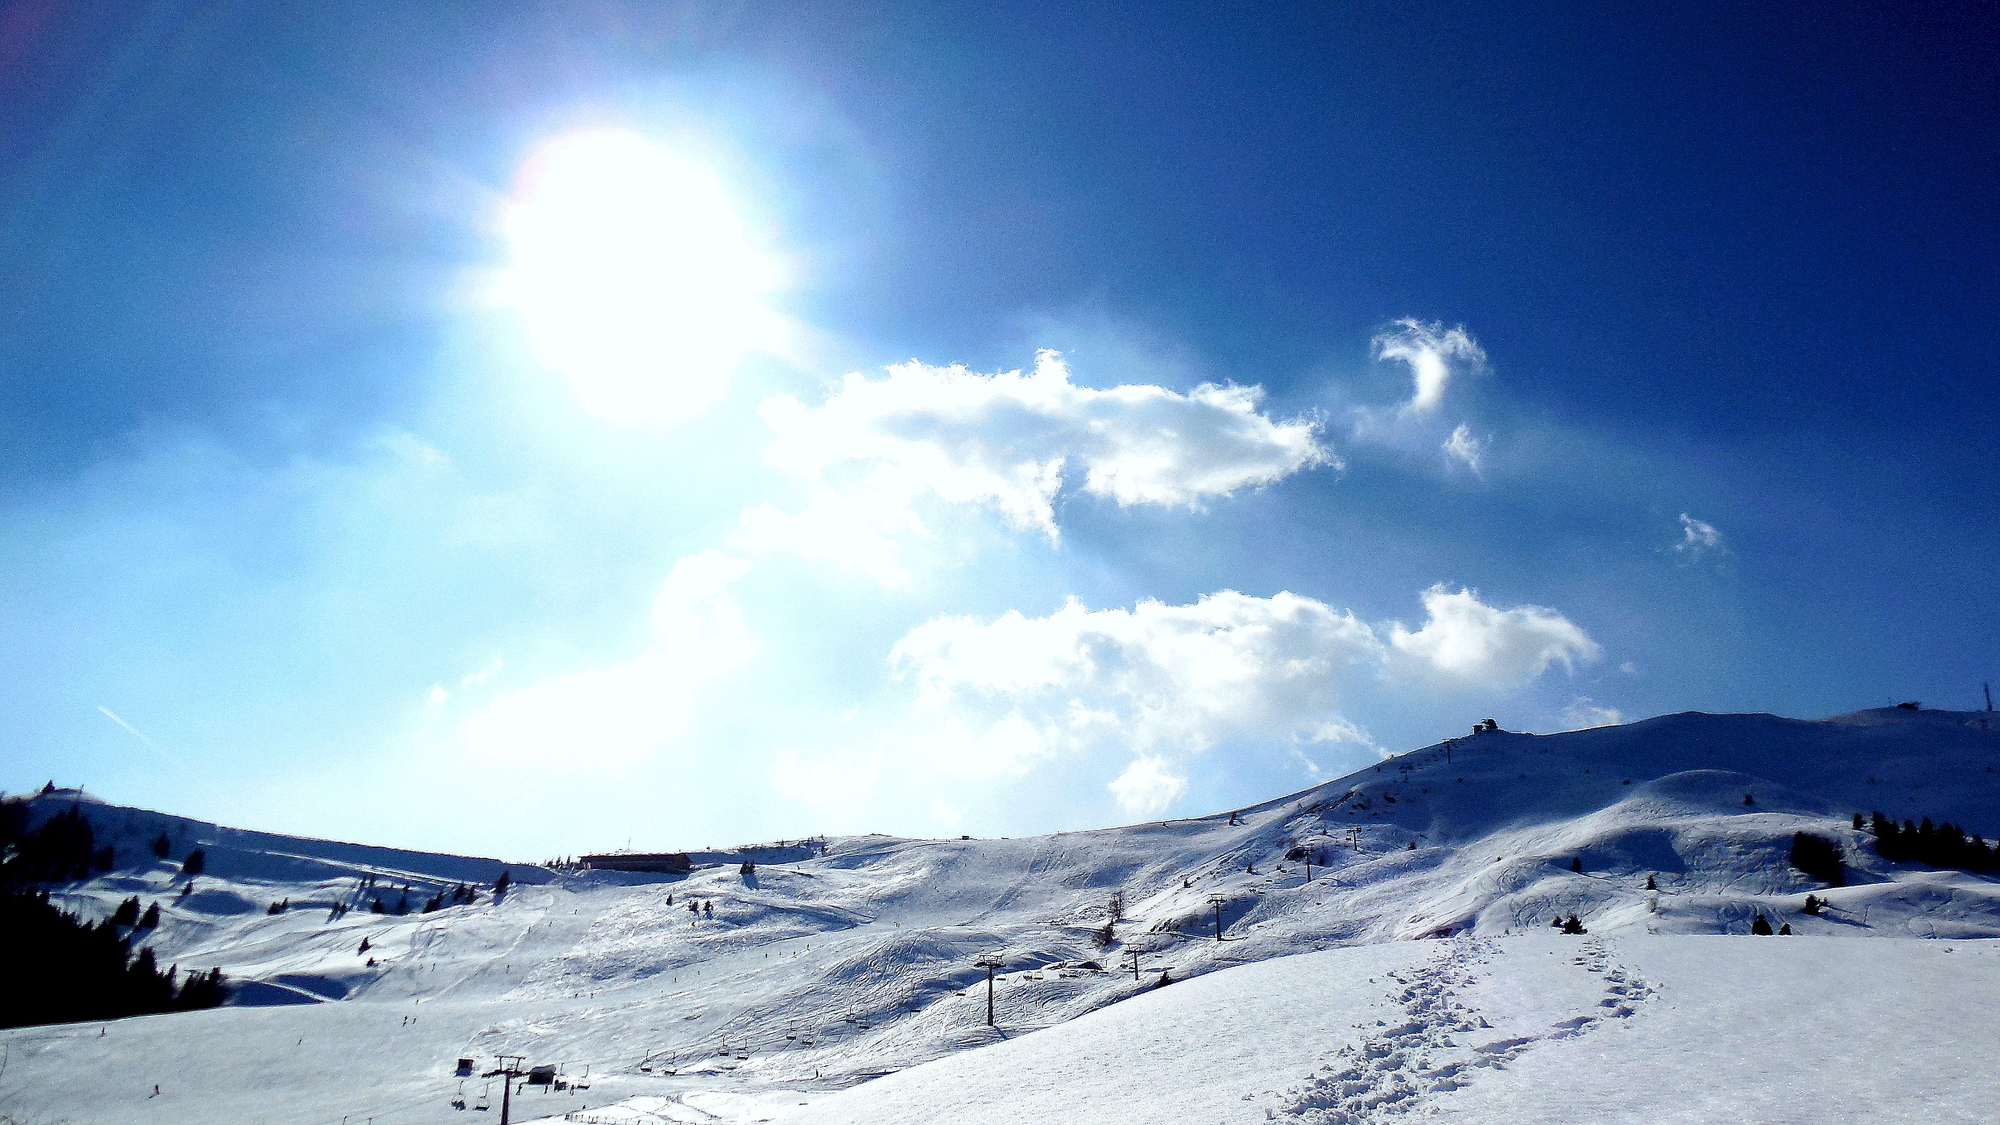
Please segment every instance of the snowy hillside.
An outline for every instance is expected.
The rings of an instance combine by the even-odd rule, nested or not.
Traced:
[[[1409,1106],[1481,1120],[1577,1120],[1520,1079],[1537,1066],[1599,1099],[1693,1098],[1689,1074],[1709,1084],[1684,1120],[1827,1120],[1827,1097],[1870,1097],[1867,1081],[1927,1090],[1913,1060],[1890,1060],[1890,1076],[1814,1075],[1815,1096],[1751,1113],[1771,1075],[1739,1064],[1756,1036],[1801,1067],[1844,1047],[1848,1010],[1865,1001],[1974,1036],[1997,1029],[1988,946],[1955,939],[2000,936],[2000,883],[1976,874],[1885,862],[1850,816],[1875,810],[2000,836],[2000,725],[1985,714],[1883,709],[1823,721],[1689,714],[1547,737],[1490,732],[1413,752],[1283,799],[1212,816],[1015,840],[835,838],[744,874],[728,854],[684,877],[578,873],[249,833],[99,804],[83,810],[118,845],[122,868],[55,896],[94,919],[131,894],[160,903],[159,960],[251,982],[231,1009],[7,1032],[0,1112],[47,1122],[466,1121],[483,1096],[498,1113],[499,1080],[476,1077],[504,1053],[558,1066],[564,1087],[519,1094],[515,1120],[568,1112],[606,1121],[711,1120],[1363,1120]],[[412,904],[463,881],[487,886],[506,867],[517,884],[500,899],[393,917],[365,911],[372,895],[409,886]],[[1839,845],[1847,886],[1829,888],[1786,862],[1793,835],[1804,830]],[[1933,1121],[2000,1093],[2000,1084],[1959,1073]],[[209,858],[192,894],[173,863],[198,845]],[[1741,937],[1760,913],[1803,940]],[[982,955],[1000,961],[988,1028]],[[165,824],[174,842],[165,862],[144,848]],[[1589,935],[1557,935],[1550,920],[1575,914]],[[1112,893],[1122,894],[1124,916],[1103,939]],[[36,799],[38,816],[70,803],[60,794]]]

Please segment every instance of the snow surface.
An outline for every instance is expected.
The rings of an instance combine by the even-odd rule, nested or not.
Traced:
[[[236,1007],[1,1033],[0,1114],[47,1122],[467,1121],[483,1092],[498,1113],[499,1080],[454,1075],[456,1058],[517,1054],[559,1067],[566,1089],[517,1094],[513,1117],[616,1121],[1369,1121],[1415,1112],[1483,1121],[1989,1120],[1999,1083],[1939,1044],[1989,1042],[1998,1022],[1990,937],[2000,935],[2000,884],[1981,876],[1882,862],[1847,817],[1868,810],[2000,831],[2000,725],[1984,714],[1881,709],[1823,721],[1689,714],[1551,737],[1490,733],[1412,752],[1340,780],[1236,813],[1014,840],[830,839],[822,849],[765,850],[748,877],[725,852],[684,878],[562,871],[228,830],[136,809],[80,805],[132,865],[55,896],[95,918],[132,893],[162,906],[159,960],[247,982]],[[506,866],[519,884],[503,898],[426,914],[327,916],[370,873],[387,901],[494,876]],[[1787,866],[1786,847],[1801,829],[1841,842],[1850,885],[1830,890]],[[195,891],[142,846],[161,830],[210,854]],[[1741,938],[1758,912],[1792,925],[1796,938]],[[984,955],[997,956],[996,1028],[985,1024]],[[1114,889],[1126,900],[1109,949],[1095,942]],[[1548,922],[1574,912],[1592,932],[1566,938]],[[1818,917],[1799,912],[1808,890],[1831,903]],[[1324,855],[1308,880],[1296,848]],[[68,800],[38,798],[40,816]]]

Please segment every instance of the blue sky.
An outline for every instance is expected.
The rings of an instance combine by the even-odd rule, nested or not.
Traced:
[[[1994,23],[1968,3],[1795,8],[1460,5],[1157,6],[1141,21],[1124,5],[347,5],[317,13],[255,5],[19,3],[0,9],[0,351],[0,787],[80,782],[110,798],[261,828],[529,857],[837,832],[1014,834],[1211,811],[1274,795],[1466,729],[1479,717],[1542,732],[1692,708],[1820,716],[1901,699],[1971,708],[1996,659],[1996,215]]]

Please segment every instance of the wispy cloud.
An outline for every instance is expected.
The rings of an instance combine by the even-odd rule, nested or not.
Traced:
[[[1578,696],[1565,707],[1561,717],[1567,731],[1615,725],[1620,725],[1625,721],[1619,709],[1600,706],[1590,697]]]
[[[1692,517],[1686,513],[1680,513],[1679,518],[1682,529],[1682,538],[1674,545],[1673,550],[1690,561],[1727,550],[1722,533],[1712,524]]]
[[[1413,382],[1412,396],[1401,408],[1405,413],[1424,414],[1434,410],[1443,400],[1448,385],[1456,373],[1472,374],[1484,370],[1487,358],[1485,352],[1461,325],[1447,330],[1440,322],[1423,322],[1410,317],[1396,321],[1396,329],[1376,335],[1372,342],[1377,360],[1397,360],[1409,365]]]
[[[1485,444],[1483,440],[1474,436],[1468,423],[1460,423],[1441,446],[1448,457],[1463,463],[1475,473],[1479,472],[1481,458]]]

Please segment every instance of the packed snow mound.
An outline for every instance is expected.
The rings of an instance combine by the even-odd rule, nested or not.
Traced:
[[[365,1080],[302,1077],[261,1087],[254,1108],[208,1086],[178,1119],[163,1104],[52,1103],[46,1114],[86,1120],[163,1122],[376,1113],[384,1121],[452,1120],[446,1097],[496,1092],[495,1080],[456,1075],[456,1059],[524,1053],[562,1068],[566,1107],[630,1098],[668,1099],[631,1120],[698,1120],[764,1111],[761,1092],[838,1089],[1150,996],[1164,973],[1177,983],[1253,963],[1360,946],[1423,952],[1401,939],[1546,940],[1573,914],[1593,939],[1747,934],[1759,914],[1801,936],[1958,938],[2000,936],[2000,885],[1979,874],[1885,862],[1853,813],[1948,822],[1991,837],[2000,831],[2000,730],[1989,715],[1881,709],[1822,721],[1694,713],[1543,737],[1494,731],[1440,743],[1274,801],[1214,815],[1012,840],[841,838],[693,855],[697,869],[683,876],[570,871],[247,832],[52,794],[34,800],[37,818],[74,806],[119,850],[119,868],[54,896],[91,918],[132,894],[161,905],[162,926],[141,938],[163,962],[247,981],[234,1011],[128,1020],[203,1021],[204,1035],[390,1035],[400,1042]],[[1837,847],[1845,886],[1832,886],[1791,866],[1788,849],[1802,831]],[[421,904],[462,882],[482,888],[475,901],[422,913]],[[209,859],[191,892],[179,861],[199,846]],[[994,964],[994,1027],[987,1024],[985,959]],[[56,1044],[37,1054],[52,1065],[85,1047]],[[162,861],[146,845],[164,830],[172,845]],[[497,898],[490,887],[503,869],[517,885]]]

